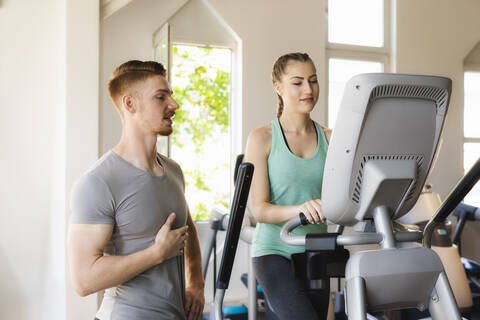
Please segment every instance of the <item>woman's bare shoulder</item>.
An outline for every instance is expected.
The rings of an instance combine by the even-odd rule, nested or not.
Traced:
[[[263,126],[255,129],[250,133],[249,137],[258,141],[259,139],[261,142],[265,142],[267,140],[271,140],[272,132],[271,124],[267,124]]]
[[[321,126],[324,132],[327,142],[330,143],[331,133],[332,135],[332,130],[329,128],[322,126]]]
[[[263,126],[258,128],[257,128],[250,132],[248,137],[247,144],[254,148],[253,149],[258,151],[263,150],[265,154],[269,154],[271,146],[272,135],[272,131],[271,124],[267,124]]]

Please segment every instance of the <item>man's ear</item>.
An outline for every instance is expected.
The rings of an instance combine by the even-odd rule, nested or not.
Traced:
[[[124,109],[128,112],[132,114],[134,114],[136,111],[136,103],[135,98],[131,95],[127,94],[122,96],[122,104]]]

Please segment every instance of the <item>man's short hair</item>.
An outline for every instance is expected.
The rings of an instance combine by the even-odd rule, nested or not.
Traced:
[[[159,75],[165,77],[166,75],[166,70],[162,64],[154,61],[147,61],[131,60],[124,63],[115,69],[108,83],[108,90],[111,98],[123,120],[123,114],[121,98],[125,92],[135,84],[145,80],[152,76]]]

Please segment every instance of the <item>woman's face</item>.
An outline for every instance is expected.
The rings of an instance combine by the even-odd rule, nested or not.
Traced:
[[[291,60],[287,63],[284,74],[281,77],[280,82],[275,82],[275,88],[277,92],[282,98],[284,105],[284,112],[308,113],[312,111],[318,100],[319,92],[319,87],[315,67],[311,62],[303,62]]]

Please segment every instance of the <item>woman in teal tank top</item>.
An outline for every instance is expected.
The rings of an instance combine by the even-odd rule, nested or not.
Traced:
[[[290,263],[291,254],[305,251],[305,247],[287,245],[280,240],[280,230],[285,222],[303,212],[312,224],[294,229],[294,234],[299,235],[315,232],[326,232],[326,226],[321,207],[321,193],[323,173],[329,138],[331,132],[311,119],[310,114],[318,100],[319,88],[316,71],[313,62],[307,54],[291,53],[282,56],[275,62],[272,73],[272,79],[278,98],[278,106],[277,117],[268,124],[251,132],[247,142],[246,161],[254,163],[255,169],[250,195],[252,211],[257,222],[252,248],[253,264],[257,278],[271,307],[279,319],[326,319],[329,295],[319,296],[308,296],[297,293],[304,289],[302,284],[294,278]]]

